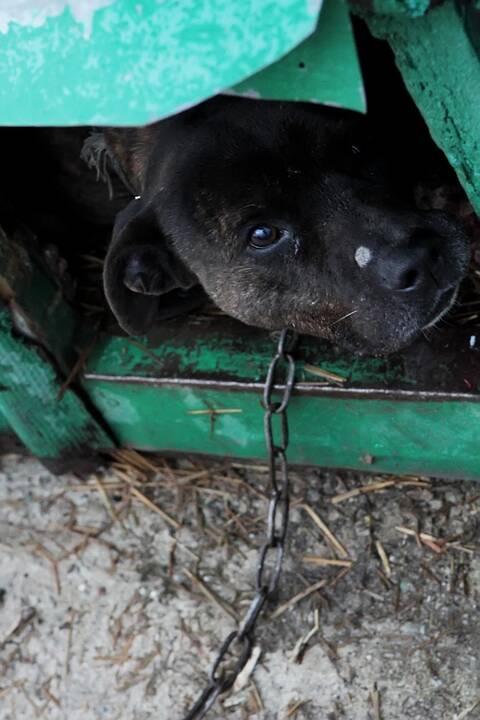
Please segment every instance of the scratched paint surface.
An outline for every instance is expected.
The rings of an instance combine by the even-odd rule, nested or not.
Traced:
[[[321,0],[222,0],[145,0],[141,3],[119,0],[106,5],[106,0],[89,0],[90,12],[80,13],[81,0],[22,3],[31,10],[29,25],[22,24],[29,16],[15,9],[14,0],[9,0],[1,20],[4,32],[0,34],[0,125],[144,124],[184,108],[235,84],[282,57],[315,30]]]
[[[111,446],[111,440],[90,414],[80,397],[70,387],[61,396],[61,387],[75,360],[74,343],[80,340],[77,323],[71,307],[61,298],[58,289],[27,254],[19,233],[15,241],[9,239],[0,228],[0,433],[9,427],[32,453],[44,458],[55,459],[84,453],[93,448],[105,448]]]
[[[289,458],[291,462],[326,467],[348,467],[381,473],[420,474],[480,479],[477,426],[480,421],[480,403],[459,401],[438,402],[410,401],[394,402],[389,400],[324,397],[308,397],[294,394],[289,409],[290,430]],[[108,423],[122,446],[132,446],[140,449],[194,453],[265,460],[261,392],[247,391],[238,392],[184,387],[156,387],[91,380],[85,382],[85,390]],[[217,411],[212,422],[211,410]],[[203,414],[191,413],[203,409]]]
[[[54,460],[63,454],[85,453],[87,448],[109,448],[112,442],[90,415],[80,398],[71,389],[67,389],[61,399],[59,395],[61,381],[55,367],[39,347],[18,335],[12,326],[11,314],[6,306],[0,303],[0,375],[2,386],[0,394],[0,414],[2,418],[0,429],[7,422],[11,429],[33,454]]]
[[[7,33],[11,22],[25,26],[38,27],[42,26],[48,18],[60,15],[68,6],[75,20],[83,25],[87,37],[91,31],[93,16],[96,10],[112,4],[115,0],[2,0],[0,7],[0,32]]]
[[[228,317],[214,318],[193,316],[191,320],[180,318],[166,322],[158,330],[154,338],[100,336],[85,366],[85,373],[121,377],[134,376],[151,380],[155,378],[176,378],[183,380],[235,381],[241,383],[262,382],[272,354],[272,341],[268,332],[246,326]],[[302,382],[315,382],[325,379],[308,370],[308,366],[319,366],[344,378],[350,388],[398,389],[450,393],[468,392],[465,377],[475,394],[478,381],[478,353],[469,349],[468,338],[453,330],[450,339],[447,328],[434,345],[422,339],[408,349],[387,358],[355,355],[341,350],[325,341],[303,336],[297,351],[297,379]]]
[[[389,358],[355,357],[312,338],[303,337],[296,350],[298,383],[321,383],[323,378],[312,371],[312,367],[336,373],[347,380],[340,394],[318,387],[311,394],[297,385],[289,410],[291,432],[290,461],[332,467],[348,467],[380,472],[411,473],[480,478],[477,429],[480,418],[480,401],[475,387],[466,392],[465,377],[474,384],[479,372],[476,356],[459,337],[447,354],[444,337],[435,348],[424,340],[419,347]],[[246,327],[228,318],[199,317],[167,322],[160,334],[149,342],[146,338],[102,337],[87,360],[81,385],[123,446],[174,452],[200,453],[232,457],[265,459],[261,406],[261,387],[250,384],[263,382],[274,346],[268,332]],[[415,395],[420,389],[448,393],[443,398]],[[385,390],[407,389],[400,399],[381,393]],[[378,390],[377,397],[361,391],[369,388]],[[235,381],[236,385],[220,385],[226,381]]]

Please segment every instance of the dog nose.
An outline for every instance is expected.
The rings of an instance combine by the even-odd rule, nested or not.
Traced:
[[[438,248],[440,238],[422,236],[411,238],[404,246],[391,248],[384,252],[380,252],[372,268],[375,272],[378,284],[384,289],[395,292],[406,293],[430,287],[445,291],[450,286],[448,279],[448,270],[445,266],[445,260]]]

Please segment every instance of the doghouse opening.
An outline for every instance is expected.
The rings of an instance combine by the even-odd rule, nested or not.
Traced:
[[[113,334],[121,333],[106,305],[102,285],[102,263],[111,235],[113,219],[129,198],[120,182],[111,187],[86,168],[80,157],[83,144],[90,131],[86,128],[2,128],[0,134],[3,171],[0,180],[0,224],[8,234],[28,230],[29,242],[35,242],[43,264],[87,322]],[[373,39],[362,20],[354,19],[355,32],[366,87],[369,117],[377,132],[388,133],[390,141],[400,154],[409,153],[416,205],[421,209],[447,210],[461,220],[472,241],[472,260],[469,276],[464,282],[455,307],[439,326],[426,331],[427,341],[440,347],[453,343],[459,349],[471,351],[477,348],[477,333],[480,329],[480,225],[454,173],[443,155],[435,145],[420,114],[405,88],[387,43]],[[86,185],[95,187],[98,203],[87,208],[85,198]],[[221,314],[209,302],[195,312]],[[245,327],[238,323],[240,334]]]

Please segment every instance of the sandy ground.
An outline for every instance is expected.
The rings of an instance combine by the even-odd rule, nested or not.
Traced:
[[[0,719],[47,718],[51,720],[179,720],[202,686],[213,653],[250,601],[255,575],[255,561],[263,530],[265,472],[235,466],[154,460],[156,471],[134,469],[144,462],[132,456],[96,478],[50,475],[36,460],[9,455],[1,460],[0,483]],[[209,714],[209,718],[280,720],[478,720],[480,716],[480,484],[457,482],[405,480],[379,490],[376,477],[302,470],[295,473],[290,543],[278,599],[256,633],[259,659],[252,675]],[[297,594],[323,580],[326,585],[272,618],[272,613]],[[308,556],[336,561],[335,565],[314,564]],[[301,653],[297,645],[319,623]],[[361,487],[369,491],[343,495]],[[169,513],[168,521],[155,507]]]

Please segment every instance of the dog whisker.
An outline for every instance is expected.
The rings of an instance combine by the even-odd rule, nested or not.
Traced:
[[[358,312],[358,308],[349,313],[342,316],[330,324],[329,327],[333,327],[333,326],[338,324],[349,317],[350,317]]]

